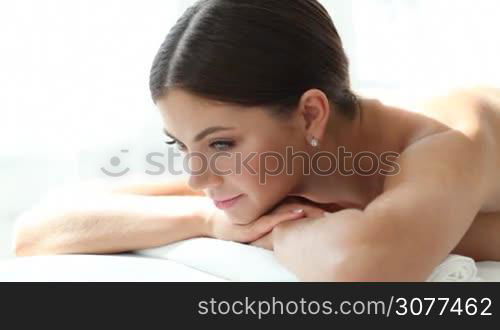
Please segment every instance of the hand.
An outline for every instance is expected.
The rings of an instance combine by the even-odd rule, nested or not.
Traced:
[[[249,224],[237,224],[230,220],[228,216],[220,209],[211,210],[206,217],[206,221],[208,225],[208,232],[209,236],[218,239],[234,241],[242,243],[246,243],[254,241],[267,234],[278,224],[286,221],[299,219],[304,216],[304,212],[293,212],[293,208],[288,208],[286,211],[278,212],[271,214],[269,213],[262,216]]]
[[[304,209],[304,217],[300,218],[304,221],[308,220],[305,218],[312,218],[323,217],[325,210],[321,208],[316,206],[317,204],[302,198],[294,197],[288,197],[283,200],[271,211],[267,214],[277,214],[289,211],[295,209]],[[274,250],[273,243],[273,237],[274,227],[269,233],[254,241],[250,244],[256,246],[270,250]],[[275,227],[280,225],[278,223]]]

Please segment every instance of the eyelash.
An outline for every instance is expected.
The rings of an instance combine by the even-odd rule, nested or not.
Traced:
[[[234,143],[231,141],[216,141],[212,143],[211,142],[210,146],[219,145],[221,144],[226,146],[224,150],[222,151],[230,149],[234,146]],[[176,140],[172,140],[170,141],[166,141],[165,143],[169,145],[173,145],[176,144],[180,147],[177,148],[181,151],[185,151],[186,149],[186,147],[181,143],[180,143]]]

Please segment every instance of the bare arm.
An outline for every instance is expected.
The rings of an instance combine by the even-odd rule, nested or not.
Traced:
[[[167,182],[147,183],[140,183],[120,185],[115,185],[112,189],[113,192],[122,193],[127,193],[144,195],[157,196],[173,195],[182,196],[206,196],[203,192],[192,190],[188,185],[188,177],[179,177],[177,178],[168,180]]]
[[[187,181],[180,179],[171,184],[126,184],[114,185],[94,183],[82,184],[72,189],[65,188],[53,194],[24,214],[17,221],[15,231],[15,249],[17,255],[61,254],[76,253],[115,253],[158,246],[193,237],[206,236],[224,240],[230,240],[240,242],[251,242],[268,233],[278,223],[303,217],[302,213],[282,212],[278,214],[266,215],[247,225],[240,225],[230,220],[225,213],[217,209],[208,197],[198,195],[187,187]],[[173,193],[185,193],[185,195],[169,195]]]
[[[178,179],[169,184],[131,184],[127,185],[85,184],[55,193],[24,213],[17,219],[14,232],[14,247],[17,255],[81,253],[115,253],[157,246],[180,240],[198,236],[207,236],[209,231],[206,220],[207,210],[212,207],[208,199],[190,190],[183,179]]]
[[[399,160],[401,171],[398,175],[386,178],[384,192],[370,203],[364,210],[346,209],[315,219],[303,219],[278,225],[273,230],[273,247],[279,260],[303,280],[360,281],[424,281],[438,264],[455,248],[471,225],[490,186],[492,171],[487,134],[478,133],[468,136],[456,131],[449,131],[427,142],[422,140],[400,156]]]

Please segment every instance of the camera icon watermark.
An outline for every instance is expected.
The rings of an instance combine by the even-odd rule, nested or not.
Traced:
[[[109,170],[103,167],[99,168],[104,175],[111,177],[120,177],[126,174],[131,170],[127,167],[121,170],[115,169]],[[109,160],[110,165],[115,168],[118,168],[121,164],[121,158],[117,156],[112,156]],[[127,149],[123,149],[119,151],[122,153],[127,153],[130,151]]]

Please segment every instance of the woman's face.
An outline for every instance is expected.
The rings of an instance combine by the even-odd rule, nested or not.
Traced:
[[[220,200],[231,198],[242,194],[236,203],[223,211],[235,222],[242,224],[252,222],[268,211],[301,184],[303,169],[303,161],[299,156],[292,162],[290,156],[285,159],[287,147],[290,148],[288,154],[304,151],[306,142],[300,126],[300,121],[294,116],[288,120],[273,118],[265,109],[257,107],[244,107],[208,100],[179,89],[173,89],[157,102],[163,121],[165,131],[170,135],[169,140],[176,141],[177,147],[185,156],[190,156],[186,162],[190,175],[189,186],[195,190],[201,190],[210,198]],[[211,127],[224,127],[228,129],[215,131],[197,139],[198,134]]]

